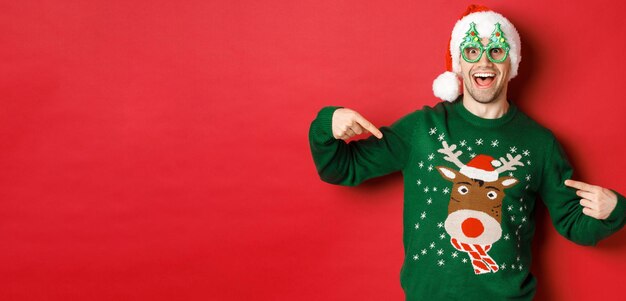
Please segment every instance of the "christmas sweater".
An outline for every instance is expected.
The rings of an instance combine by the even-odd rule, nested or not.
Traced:
[[[582,245],[592,245],[622,228],[625,222],[626,200],[618,193],[618,205],[606,220],[598,220],[584,215],[575,189],[565,186],[564,181],[572,176],[573,170],[564,152],[552,132],[536,123],[511,103],[506,114],[497,119],[485,119],[472,114],[458,101],[453,103],[445,102],[410,113],[388,127],[381,127],[382,139],[372,137],[347,143],[333,137],[331,127],[332,116],[337,107],[324,107],[310,126],[309,139],[313,158],[321,179],[332,184],[354,186],[368,179],[398,171],[402,171],[404,182],[403,236],[405,256],[400,275],[401,285],[408,300],[532,300],[536,287],[536,280],[530,272],[531,260],[531,242],[535,229],[534,211],[537,196],[544,201],[556,230],[568,239]]]

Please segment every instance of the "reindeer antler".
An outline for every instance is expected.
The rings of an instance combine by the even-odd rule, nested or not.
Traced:
[[[462,153],[460,150],[456,152],[453,151],[457,148],[456,147],[455,143],[450,146],[449,147],[447,143],[448,142],[444,141],[442,142],[443,148],[438,150],[437,151],[445,155],[444,159],[455,164],[457,167],[461,168],[465,166],[458,158]]]
[[[506,171],[512,170],[516,170],[515,166],[524,166],[524,164],[519,160],[522,156],[518,154],[518,155],[514,157],[510,154],[507,153],[506,157],[507,157],[509,161],[507,163],[507,160],[502,157],[498,159],[504,164],[502,166],[496,169],[496,171],[498,174],[503,172]]]

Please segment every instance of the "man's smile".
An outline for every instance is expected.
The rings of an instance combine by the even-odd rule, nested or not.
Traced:
[[[487,89],[491,87],[496,81],[496,79],[495,81],[496,73],[492,72],[486,72],[482,71],[484,72],[477,72],[472,75],[473,80],[475,84],[478,89]]]

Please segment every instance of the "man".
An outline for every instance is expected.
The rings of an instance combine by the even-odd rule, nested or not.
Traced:
[[[470,6],[462,19],[455,26],[449,43],[448,71],[437,78],[433,86],[434,94],[448,101],[410,113],[389,127],[377,128],[357,112],[346,108],[332,107],[323,108],[311,125],[309,136],[312,154],[320,177],[329,183],[353,186],[365,180],[400,170],[403,174],[405,191],[404,216],[404,236],[405,258],[401,273],[401,284],[409,300],[532,300],[537,280],[530,274],[531,242],[534,231],[534,209],[536,196],[541,196],[559,233],[578,244],[592,245],[622,228],[625,222],[626,199],[614,191],[570,179],[573,170],[554,135],[528,117],[506,98],[508,81],[516,76],[521,56],[519,35],[513,25],[501,15],[480,6]],[[373,137],[348,143],[342,141],[364,132],[371,132]],[[464,94],[459,97],[460,78]]]

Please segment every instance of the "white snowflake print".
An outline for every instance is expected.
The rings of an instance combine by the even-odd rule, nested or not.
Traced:
[[[523,223],[525,223],[527,220],[526,216],[525,218],[524,216],[521,221]]]
[[[512,214],[510,218],[511,222],[515,221],[515,216],[513,215]]]
[[[511,264],[511,269],[515,269],[515,265],[513,264]]]
[[[509,172],[509,176],[512,177],[513,177],[513,173],[511,172]]]
[[[443,141],[445,136],[443,133],[441,134],[439,134],[438,139],[439,141]]]
[[[507,269],[506,268],[506,263],[504,263],[499,267],[503,270]]]
[[[472,151],[472,147],[470,146],[469,146],[466,148],[468,149],[466,150],[471,152]]]
[[[420,228],[420,224],[418,223],[415,224],[415,229],[419,229]]]
[[[458,257],[458,251],[457,253],[456,251],[452,253],[451,256],[454,258]]]
[[[491,141],[491,146],[493,147],[497,147],[499,145],[499,141],[498,140],[495,140]]]
[[[420,217],[422,220],[426,218],[426,212],[425,211],[421,213]]]
[[[423,168],[424,164],[421,160],[418,164],[418,165],[420,169]]]
[[[428,155],[428,160],[433,160],[435,156],[435,155],[436,154],[432,153]]]
[[[422,249],[421,252],[422,255],[426,255],[427,254],[427,250],[426,249]]]
[[[441,239],[445,239],[446,235],[443,233],[439,235],[440,240]]]
[[[433,165],[429,165],[428,168],[428,170],[429,172],[433,170]]]
[[[475,143],[478,145],[482,145],[483,144],[483,140],[481,139],[476,139]]]
[[[523,269],[522,264],[520,264],[518,265],[519,271],[523,271],[521,270]]]
[[[429,135],[433,135],[437,132],[437,128],[431,128],[429,132]]]
[[[434,249],[436,245],[435,244],[433,241],[429,246],[430,249]]]
[[[445,261],[442,259],[440,260],[436,263],[440,266],[441,266],[445,265]]]
[[[432,204],[432,198],[428,198],[426,202],[427,202],[428,205]]]
[[[517,256],[516,260],[519,262],[521,258],[519,257],[521,256]]]
[[[418,178],[417,183],[418,186],[422,184],[421,179],[419,179]]]
[[[512,211],[513,210],[513,206],[511,205],[510,204],[507,208],[508,211]]]
[[[433,192],[437,192],[438,188],[437,187],[433,187],[432,190]]]
[[[523,211],[523,207],[521,206],[520,205],[519,211]]]
[[[531,175],[529,174],[527,174],[525,178],[526,178],[527,181],[530,181],[531,179]]]
[[[510,238],[509,234],[507,234],[503,237],[505,240],[509,240]]]
[[[461,147],[465,147],[467,142],[465,141],[467,140],[462,140],[461,142],[460,140],[460,145]]]
[[[517,149],[517,148],[513,146],[514,147],[510,147],[509,151],[512,153],[516,153]]]
[[[428,193],[430,189],[429,188],[428,186],[424,188],[424,192],[427,193]]]
[[[443,228],[444,226],[443,222],[439,222],[437,225],[438,228]]]
[[[437,252],[438,257],[439,256],[442,256],[444,252],[443,249],[439,249]]]
[[[470,156],[472,158],[474,158],[476,155],[476,153],[471,153]]]
[[[526,161],[527,165],[531,165],[531,162],[532,161],[528,160]]]
[[[525,156],[529,156],[530,155],[530,151],[528,150],[524,150],[522,154]]]
[[[524,201],[524,199],[522,196],[519,201],[522,202]]]
[[[443,193],[446,194],[450,193],[449,192],[449,188],[447,187],[446,187],[443,189]]]
[[[526,185],[525,189],[528,189],[530,185]]]
[[[463,263],[467,263],[468,259],[467,261],[467,258],[463,258],[462,261]]]
[[[414,260],[418,260],[419,259],[419,255],[417,254],[416,253],[413,257]]]

